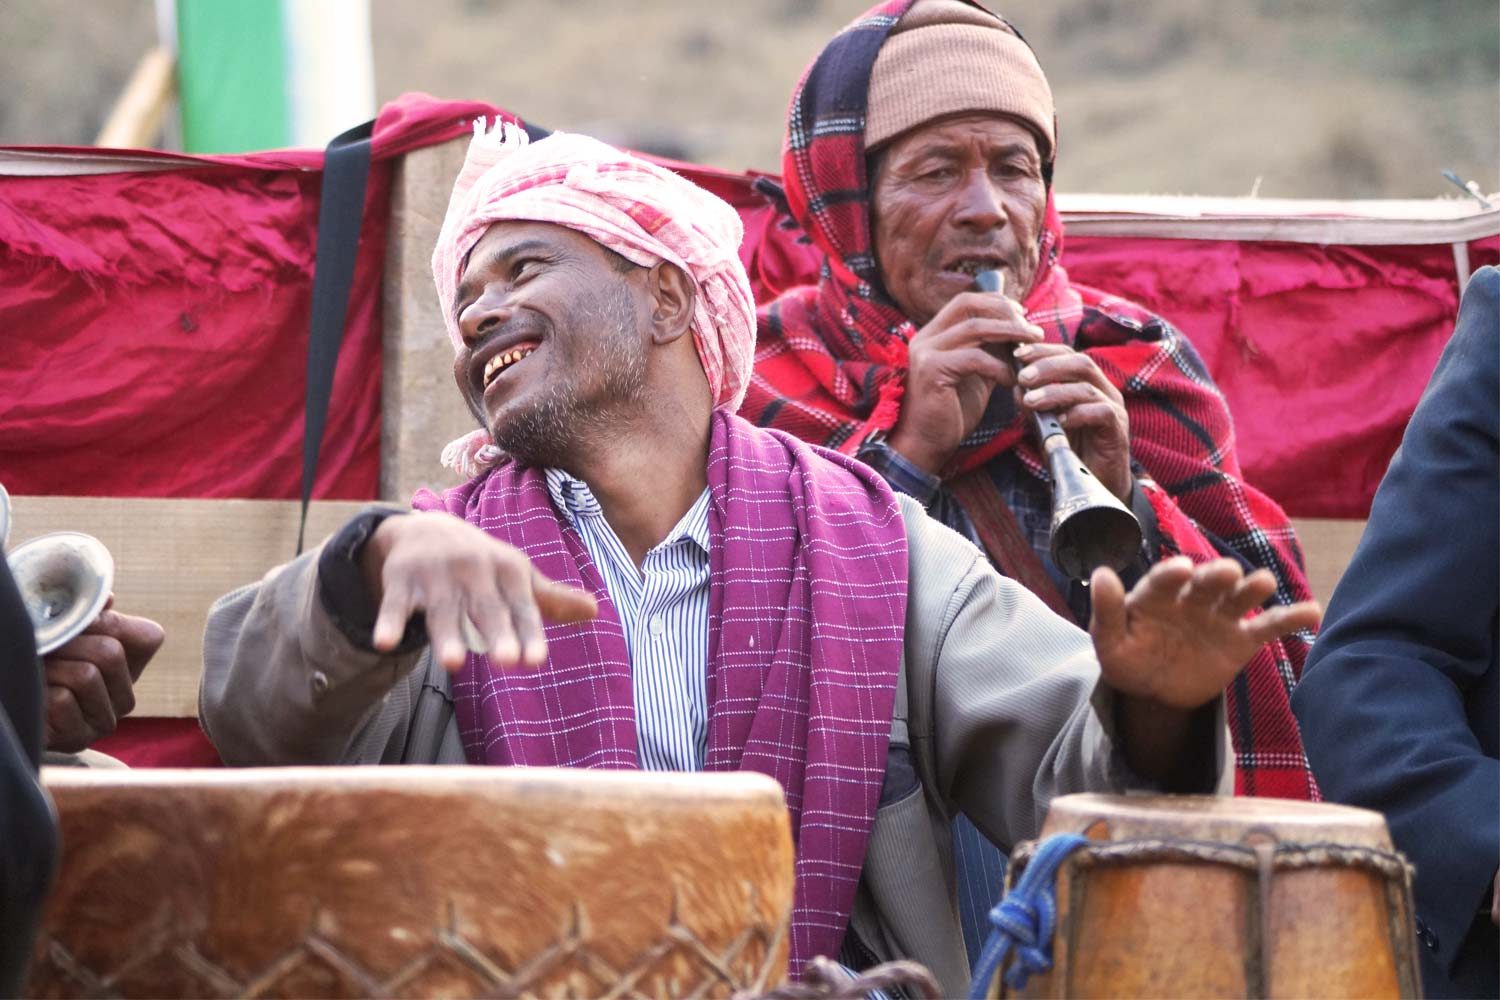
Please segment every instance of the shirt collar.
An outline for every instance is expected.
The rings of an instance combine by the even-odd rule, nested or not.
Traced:
[[[561,469],[549,468],[544,470],[547,490],[554,506],[576,530],[580,519],[598,519],[607,525],[601,506],[587,484]],[[683,539],[693,541],[706,555],[709,551],[709,529],[708,514],[710,493],[706,488],[656,549],[665,548]]]

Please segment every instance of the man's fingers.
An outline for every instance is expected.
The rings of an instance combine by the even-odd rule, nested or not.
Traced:
[[[1194,565],[1187,556],[1173,556],[1154,565],[1130,592],[1127,598],[1127,605],[1132,609],[1167,613],[1176,605],[1180,591],[1192,576]]]
[[[1037,342],[1044,335],[1041,328],[1028,323],[984,317],[977,317],[963,320],[933,335],[920,345],[914,339],[913,347],[919,350],[946,351],[975,346],[1017,345]]]
[[[81,660],[57,660],[49,659],[45,666],[45,676],[48,687],[49,712],[53,703],[65,696],[75,703],[90,732],[90,740],[113,732],[116,726],[116,715],[102,674],[93,663]]]
[[[950,299],[931,321],[919,331],[913,342],[919,338],[936,336],[967,320],[976,319],[996,320],[1036,329],[1039,334],[1033,339],[1042,340],[1040,330],[1026,318],[1024,310],[1017,302],[1005,296],[986,292],[962,292]]]
[[[66,645],[66,655],[60,650],[52,656],[70,661],[81,662],[94,666],[103,684],[112,708],[112,715],[117,718],[128,714],[135,706],[132,678],[124,646],[112,635],[94,633],[80,635]]]
[[[139,616],[129,615],[106,609],[82,635],[94,634],[110,636],[117,640],[123,648],[131,680],[137,679],[147,664],[164,642],[165,634],[161,625],[153,620]]]
[[[1028,388],[1022,383],[1023,392],[1022,401],[1029,408],[1043,412],[1071,411],[1084,406],[1098,404],[1112,410],[1113,406],[1108,397],[1097,387],[1084,382],[1050,384],[1036,388]]]
[[[483,651],[497,666],[513,662],[519,655],[519,647],[510,610],[494,590],[476,592],[471,591],[466,599],[467,614],[484,645]]]
[[[510,611],[519,645],[519,662],[529,666],[538,666],[545,660],[547,651],[543,620],[534,593],[522,596],[517,594],[511,601]]]
[[[462,668],[467,658],[468,648],[464,639],[460,622],[462,615],[468,613],[455,594],[454,598],[430,600],[424,610],[426,626],[433,655],[444,669],[452,673]]]
[[[493,631],[484,633],[489,637],[488,655],[492,663],[498,666],[514,665],[522,658],[523,644],[520,637],[513,606],[502,604],[497,608],[498,627]]]
[[[1273,607],[1242,623],[1242,633],[1258,647],[1293,632],[1316,628],[1321,621],[1321,606],[1315,601],[1304,601],[1293,605]]]
[[[1224,610],[1235,617],[1242,617],[1261,605],[1275,593],[1277,584],[1274,574],[1263,567],[1245,576],[1237,585],[1234,591],[1225,599]]]
[[[1111,641],[1124,635],[1127,623],[1126,596],[1122,582],[1114,572],[1105,566],[1095,569],[1090,579],[1091,609],[1090,632],[1096,640]]]
[[[1023,366],[1019,373],[1020,384],[1028,388],[1050,385],[1077,384],[1091,385],[1108,398],[1118,402],[1124,399],[1118,390],[1089,355],[1060,344],[1036,344],[1016,349],[1016,358]]]
[[[61,753],[75,753],[85,749],[99,736],[87,722],[72,692],[66,688],[48,685],[46,692],[45,749]]]
[[[411,592],[404,582],[399,580],[384,581],[382,598],[372,635],[372,644],[375,649],[385,652],[392,651],[398,646],[405,631],[407,623],[415,609]]]
[[[117,630],[114,636],[123,644],[132,680],[137,679],[153,656],[158,652],[165,640],[164,628],[157,622],[144,617],[129,615],[117,615]]]
[[[1006,362],[981,348],[968,348],[944,353],[941,358],[941,369],[949,384],[956,384],[959,380],[972,376],[978,376],[998,385],[1011,386],[1014,382],[1013,371]]]
[[[1101,400],[1097,400],[1054,411],[1061,425],[1070,431],[1087,430],[1109,431],[1117,429],[1122,432],[1122,437],[1128,438],[1128,431],[1123,427],[1119,410],[1111,403]]]
[[[598,605],[593,595],[579,588],[551,580],[539,571],[533,570],[532,588],[538,610],[545,620],[557,624],[568,624],[591,620],[598,615]]]
[[[1203,610],[1213,609],[1234,592],[1236,586],[1242,579],[1242,570],[1235,561],[1227,559],[1217,559],[1197,566],[1179,593],[1178,599],[1187,606]]]

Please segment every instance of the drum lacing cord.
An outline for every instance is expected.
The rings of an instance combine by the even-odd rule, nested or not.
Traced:
[[[1056,913],[1055,891],[1057,869],[1071,854],[1092,842],[1088,838],[1075,834],[1058,834],[1044,841],[1036,849],[1019,880],[988,916],[994,927],[973,970],[969,995],[972,1000],[984,1000],[996,974],[1014,949],[1015,957],[1005,975],[1005,982],[1012,989],[1021,989],[1031,974],[1045,972],[1052,967],[1051,942]]]
[[[1058,834],[1042,842],[1019,843],[1012,855],[1010,875],[1015,885],[989,916],[995,927],[973,971],[969,996],[975,1000],[984,998],[1014,942],[1020,944],[1015,961],[1005,975],[1005,985],[1018,991],[1032,974],[1051,970],[1051,935],[1056,916],[1055,884],[1058,868],[1071,856],[1077,869],[1145,863],[1199,862],[1228,866],[1259,875],[1262,913],[1269,900],[1269,876],[1274,872],[1313,868],[1362,868],[1379,874],[1409,898],[1414,869],[1400,854],[1380,848],[1323,842],[1299,842],[1244,844],[1178,839],[1143,839],[1099,842],[1074,834]],[[1269,983],[1264,981],[1251,995],[1269,995]],[[1261,969],[1263,981],[1270,969]]]

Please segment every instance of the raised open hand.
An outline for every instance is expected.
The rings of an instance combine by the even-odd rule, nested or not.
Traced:
[[[1178,556],[1155,565],[1127,596],[1117,575],[1105,567],[1095,571],[1092,578],[1092,617],[1090,627],[1104,679],[1118,691],[1181,710],[1195,709],[1216,697],[1263,644],[1297,630],[1316,627],[1322,617],[1318,603],[1310,601],[1270,608],[1253,617],[1245,617],[1275,592],[1275,577],[1264,568],[1245,576],[1239,564],[1226,558],[1195,566],[1188,558]]]

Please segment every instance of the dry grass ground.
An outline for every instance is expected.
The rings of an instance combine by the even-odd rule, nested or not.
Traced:
[[[1016,0],[1002,6],[1033,42],[1056,90],[1063,144],[1057,183],[1064,190],[1187,193],[1292,197],[1416,197],[1452,193],[1439,174],[1448,166],[1492,191],[1500,188],[1500,2],[1484,0]],[[490,100],[550,127],[574,129],[724,167],[776,170],[786,104],[796,77],[826,39],[867,5],[858,0],[371,0],[378,97],[383,100],[406,90]],[[0,0],[0,142],[88,142],[155,28],[151,0]]]

